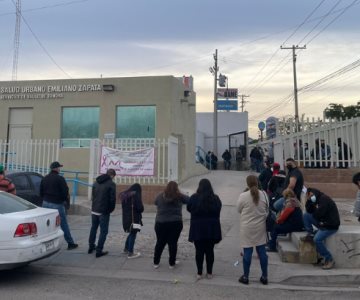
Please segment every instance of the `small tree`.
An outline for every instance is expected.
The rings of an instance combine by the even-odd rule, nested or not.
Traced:
[[[328,107],[324,110],[325,117],[331,119],[342,120],[348,118],[352,118],[359,117],[360,115],[360,102],[358,102],[357,105],[344,106],[341,104],[330,103]]]

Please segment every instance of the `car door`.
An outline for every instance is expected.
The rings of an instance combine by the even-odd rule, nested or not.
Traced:
[[[30,182],[33,193],[33,198],[34,202],[31,202],[38,206],[42,206],[42,199],[40,196],[40,184],[43,178],[43,176],[39,174],[35,173],[29,173],[28,176],[28,178]]]
[[[15,186],[17,196],[18,196],[38,206],[41,206],[41,201],[39,201],[39,197],[37,196],[35,191],[30,182],[28,175],[25,173],[20,173],[18,174],[12,174],[12,175],[11,179]]]

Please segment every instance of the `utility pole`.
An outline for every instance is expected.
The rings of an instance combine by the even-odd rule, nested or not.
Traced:
[[[244,111],[245,103],[249,101],[245,101],[244,98],[249,97],[251,96],[249,95],[245,95],[243,94],[238,96],[241,97],[241,112],[242,112]]]
[[[214,76],[214,105],[213,124],[213,151],[216,156],[217,154],[217,135],[218,137],[217,126],[218,121],[217,118],[217,96],[218,98],[217,91],[217,83],[218,77],[217,79],[218,65],[218,51],[216,48],[214,56],[213,54],[214,60],[214,66],[210,67],[210,71]]]
[[[12,76],[12,80],[15,81],[17,80],[18,57],[19,51],[20,36],[21,16],[21,0],[17,0],[16,3],[16,22],[15,26],[14,45],[13,61]]]
[[[297,80],[296,73],[296,55],[295,50],[302,49],[306,49],[306,45],[302,46],[304,47],[299,47],[298,45],[294,45],[291,47],[285,47],[281,46],[280,48],[283,49],[292,49],[293,59],[293,67],[294,85],[294,91],[295,109],[295,113],[296,131],[298,132],[300,128],[299,127],[299,117],[298,98]]]

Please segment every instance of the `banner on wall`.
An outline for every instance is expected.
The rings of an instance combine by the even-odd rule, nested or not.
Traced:
[[[105,174],[107,170],[111,168],[115,170],[117,175],[122,176],[154,176],[154,158],[155,148],[150,148],[132,151],[123,151],[103,146],[102,146],[101,150],[100,163],[100,173]]]

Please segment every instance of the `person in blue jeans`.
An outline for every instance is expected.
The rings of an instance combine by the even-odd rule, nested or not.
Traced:
[[[97,177],[95,182],[92,188],[92,203],[91,214],[92,224],[89,236],[89,248],[88,253],[91,254],[95,249],[97,258],[108,254],[108,252],[103,250],[104,245],[107,237],[110,218],[110,214],[114,211],[115,207],[116,199],[116,186],[113,180],[116,175],[115,169],[108,169],[106,173],[101,175]],[[97,232],[99,225],[100,227],[100,235],[96,246],[95,243]]]
[[[69,205],[69,190],[66,182],[64,178],[59,174],[62,166],[59,162],[56,161],[51,163],[50,168],[50,173],[45,176],[42,180],[40,184],[40,195],[43,201],[43,207],[46,208],[57,209],[59,213],[60,217],[60,222],[61,228],[64,233],[64,237],[68,245],[68,251],[76,248],[79,246],[74,241],[71,235],[69,227],[66,216],[65,205]]]
[[[253,175],[249,175],[246,179],[248,189],[245,192],[241,193],[237,202],[237,210],[240,215],[240,244],[243,251],[243,275],[239,278],[239,282],[243,284],[249,284],[249,276],[253,250],[254,246],[259,257],[262,274],[260,278],[260,282],[265,285],[268,284],[268,258],[265,247],[267,242],[266,222],[269,206],[266,193],[258,189],[259,184],[257,177]]]
[[[307,236],[300,239],[304,241],[313,241],[315,244],[317,252],[324,260],[324,264],[322,268],[325,270],[334,268],[335,262],[331,254],[325,245],[326,239],[337,232],[340,226],[340,219],[338,210],[336,204],[331,198],[315,188],[308,188],[307,193],[306,212],[303,217],[305,230],[308,232]],[[319,229],[315,233],[313,226]]]
[[[124,248],[124,253],[127,254],[129,259],[136,258],[140,256],[140,252],[134,252],[134,246],[137,234],[140,230],[139,226],[142,226],[142,212],[144,211],[144,207],[142,201],[142,195],[141,188],[140,184],[136,183],[132,185],[131,184],[130,188],[120,194],[121,203],[122,203],[123,228],[125,232],[129,234],[126,240]]]

